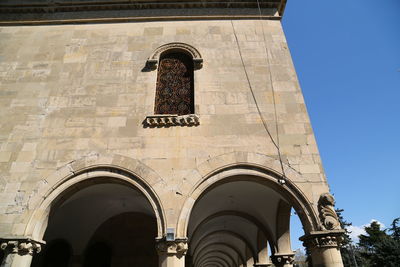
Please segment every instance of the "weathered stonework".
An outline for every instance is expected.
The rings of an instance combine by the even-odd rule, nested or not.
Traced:
[[[5,251],[6,254],[32,255],[36,253],[40,253],[42,246],[44,243],[43,242],[39,242],[28,238],[9,238],[5,239],[1,238],[0,241],[0,249]]]
[[[52,241],[60,238],[72,245],[74,260],[83,259],[88,246],[96,241],[92,239],[100,224],[109,229],[117,215],[141,213],[142,217],[154,222],[154,228],[149,227],[153,239],[144,241],[152,250],[155,237],[160,258],[159,267],[184,266],[186,256],[191,263],[205,264],[209,260],[223,262],[224,266],[268,265],[270,255],[276,263],[290,265],[292,260],[288,227],[291,207],[297,210],[303,225],[306,244],[323,264],[330,261],[325,251],[337,260],[341,232],[327,184],[315,139],[280,21],[285,1],[269,1],[262,7],[263,15],[260,20],[256,1],[232,2],[231,10],[226,10],[227,1],[184,1],[171,3],[171,8],[162,0],[150,8],[146,0],[141,10],[134,1],[97,13],[104,5],[91,5],[87,13],[78,11],[89,3],[47,4],[42,7],[14,7],[1,5],[0,50],[0,237],[15,236],[19,238],[2,242],[5,250],[18,252],[7,259],[11,266],[27,267],[41,244],[32,240]],[[181,115],[154,115],[154,111],[158,61],[161,54],[170,51],[184,53],[194,60],[194,114]],[[175,6],[183,5],[189,13],[170,16]],[[175,240],[165,241],[167,229],[174,229]],[[60,11],[77,7],[76,11],[62,18]],[[105,22],[115,23],[99,24],[68,24],[79,22]],[[18,17],[23,8],[30,9],[27,13]],[[219,228],[226,221],[231,229]],[[126,14],[120,10],[126,5],[130,6]],[[68,217],[72,209],[80,212]],[[121,16],[112,17],[110,11]],[[141,239],[133,235],[129,240]],[[203,2],[205,9],[197,8]],[[84,217],[91,212],[97,215]],[[51,13],[41,14],[51,8]],[[279,137],[279,152],[276,144]]]
[[[190,114],[188,115],[180,115],[182,116],[174,115],[154,115],[146,116],[146,118],[144,122],[143,121],[144,126],[149,127],[160,127],[181,126],[196,126],[200,124],[199,120],[199,116],[198,116],[194,114]]]
[[[339,220],[334,208],[335,203],[334,198],[331,194],[327,193],[325,193],[320,196],[320,198],[318,202],[318,207],[321,221],[323,229],[326,230],[340,229],[340,225]]]
[[[173,241],[167,241],[164,239],[160,239],[162,240],[157,240],[157,250],[159,254],[170,254],[178,256],[176,257],[181,257],[185,255],[188,249],[188,244],[187,239],[177,239]]]
[[[288,266],[293,264],[294,262],[294,253],[290,254],[275,254],[275,255],[271,257],[273,262],[275,266]]]

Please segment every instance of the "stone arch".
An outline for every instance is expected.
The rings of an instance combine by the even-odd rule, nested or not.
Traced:
[[[210,257],[210,259],[206,260],[205,261],[200,264],[202,264],[201,267],[205,267],[210,266],[215,267],[216,264],[219,267],[230,267],[229,264],[230,263],[227,263],[225,259],[221,258],[222,257],[212,256],[214,257]]]
[[[246,152],[231,152],[210,159],[198,165],[197,169],[188,174],[188,181],[194,185],[189,193],[181,211],[177,226],[177,235],[183,237],[187,235],[189,221],[192,209],[197,200],[208,191],[217,186],[232,181],[232,177],[244,176],[248,177],[246,180],[265,184],[278,193],[286,197],[291,203],[298,214],[302,223],[306,233],[319,230],[320,226],[317,214],[313,208],[311,202],[294,182],[305,182],[308,180],[288,165],[283,164],[287,180],[286,178],[282,184],[283,175],[281,169],[281,163],[276,159],[263,154]]]
[[[203,59],[199,51],[193,46],[185,43],[177,42],[174,42],[162,45],[153,51],[153,52],[148,59],[146,63],[146,67],[151,70],[153,70],[157,69],[157,66],[161,55],[166,52],[182,52],[188,55],[193,59],[194,69],[198,69],[202,68]]]
[[[199,228],[204,224],[211,220],[220,216],[232,216],[239,217],[247,221],[252,224],[256,225],[270,242],[270,245],[273,253],[274,252],[276,247],[273,241],[272,236],[272,232],[269,228],[264,226],[258,219],[246,213],[238,211],[229,210],[227,211],[223,211],[216,213],[213,214],[202,220],[200,223],[193,232],[191,236],[195,236]]]
[[[257,254],[253,247],[252,247],[250,241],[245,238],[239,234],[228,230],[218,230],[209,233],[199,240],[194,249],[195,252],[199,246],[200,247],[203,241],[208,238],[215,234],[219,234],[231,236],[238,239],[245,244],[248,249],[250,249],[252,256],[255,259],[257,259]]]
[[[205,250],[202,254],[201,253],[196,261],[195,259],[195,266],[197,266],[201,265],[196,263],[201,263],[203,261],[207,261],[209,254],[211,254],[216,253],[221,254],[227,257],[232,263],[233,264],[235,264],[235,259],[233,259],[231,255],[230,255],[224,251],[218,250],[213,250],[207,249],[209,250]]]
[[[217,245],[227,247],[227,248],[232,250],[233,251],[237,254],[239,259],[243,266],[244,264],[245,266],[246,262],[243,255],[242,254],[236,247],[228,243],[218,242],[211,242],[209,243],[208,243],[200,245],[199,249],[201,249],[206,246],[207,246],[211,247]]]
[[[38,240],[42,239],[47,226],[48,219],[50,214],[50,208],[64,198],[66,194],[80,190],[83,184],[112,183],[120,183],[139,190],[146,198],[149,202],[154,211],[157,223],[157,231],[158,237],[162,237],[165,232],[165,216],[161,201],[156,193],[156,188],[161,187],[164,182],[160,176],[154,171],[139,161],[131,158],[119,155],[101,156],[98,154],[92,154],[85,157],[67,164],[42,181],[38,187],[34,190],[35,194],[28,204],[29,210],[33,211],[27,223],[24,234]]]
[[[195,263],[196,265],[194,266],[201,266],[207,262],[211,261],[213,259],[218,259],[224,262],[225,266],[234,267],[227,260],[232,261],[231,257],[230,259],[226,254],[217,254],[220,252],[216,251],[214,252],[208,252],[209,255],[206,254],[202,256],[202,257],[199,261]],[[215,255],[216,254],[218,255]]]

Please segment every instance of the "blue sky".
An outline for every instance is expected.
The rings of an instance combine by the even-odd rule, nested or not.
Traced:
[[[289,0],[283,20],[283,25],[302,88],[315,133],[330,187],[336,199],[336,207],[344,210],[344,217],[356,227],[354,231],[375,219],[389,226],[393,219],[400,216],[400,77],[400,0],[368,0],[325,1],[317,0]],[[298,230],[294,229],[294,240],[300,235]],[[293,228],[300,228],[295,220]],[[293,241],[294,249],[300,244]]]

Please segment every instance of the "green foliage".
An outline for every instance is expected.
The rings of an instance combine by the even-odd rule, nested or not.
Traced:
[[[400,223],[400,217],[395,219],[394,219],[391,225],[391,228],[389,228],[389,231],[392,232],[392,237],[396,240],[400,240],[400,226],[397,225]]]
[[[341,228],[345,230],[342,243],[340,249],[343,263],[345,267],[356,267],[358,266],[356,262],[354,246],[352,245],[352,241],[350,236],[350,232],[347,227],[352,225],[352,223],[348,222],[344,219],[342,214],[344,210],[342,209],[336,209],[336,210]]]
[[[361,261],[361,265],[367,267],[371,266],[382,267],[396,267],[400,266],[400,241],[399,236],[400,230],[398,226],[399,218],[396,218],[393,222],[388,230],[382,230],[380,224],[374,220],[370,225],[365,227],[366,235],[360,235],[359,237],[360,239],[358,245],[358,257]],[[391,234],[386,233],[391,231]]]

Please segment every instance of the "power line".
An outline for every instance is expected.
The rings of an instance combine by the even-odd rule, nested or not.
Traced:
[[[277,149],[279,159],[281,167],[282,173],[282,178],[285,179],[286,177],[283,164],[280,150],[279,145],[279,138],[278,127],[275,96],[273,85],[272,82],[272,75],[270,71],[269,72],[269,77],[271,84],[273,99],[275,119],[276,124],[277,142],[274,139],[263,116],[261,111],[256,97],[250,81],[246,66],[245,65],[240,46],[239,42],[234,25],[232,20],[231,19],[231,23],[233,31],[233,32],[236,42],[238,48],[239,54],[241,61],[245,74],[248,85],[251,92],[252,97],[255,103],[258,113],[261,119],[262,123],[272,142]],[[265,45],[265,34],[264,36],[264,46],[267,53],[267,59],[269,65],[269,61],[268,52]],[[284,184],[284,179],[283,181],[279,181]]]

